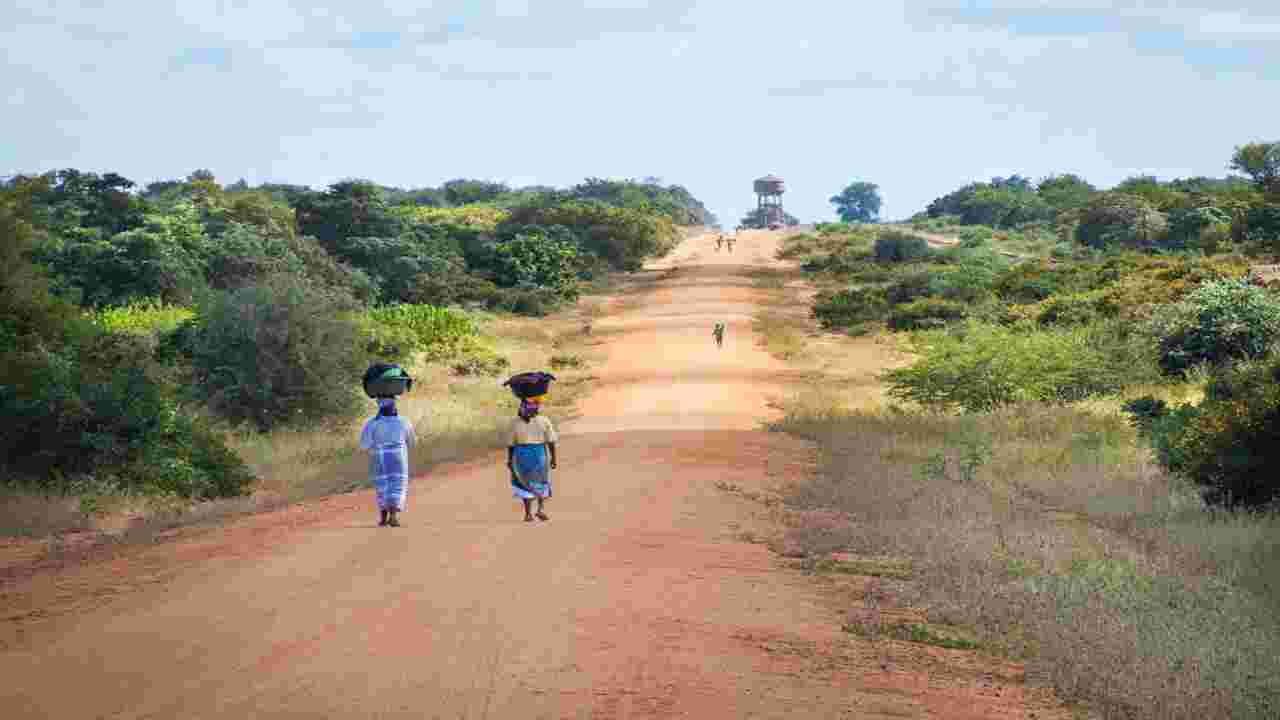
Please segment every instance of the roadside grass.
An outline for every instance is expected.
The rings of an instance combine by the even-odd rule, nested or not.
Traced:
[[[888,602],[923,612],[927,622],[885,630],[890,637],[946,647],[946,637],[1026,661],[1030,676],[1051,683],[1061,698],[1116,718],[1275,718],[1280,710],[1280,516],[1209,512],[1191,489],[1159,472],[1120,413],[1030,405],[981,416],[953,416],[884,409],[858,411],[793,402],[775,428],[815,441],[822,451],[821,471],[786,488],[787,539],[817,572],[846,572],[829,559],[835,552],[855,559],[901,557],[903,572],[875,578],[894,581]],[[937,628],[967,627],[973,636],[960,638]]]
[[[78,498],[44,494],[37,491],[7,486],[0,496],[0,537],[45,537],[55,534],[89,529],[92,518],[82,507]]]
[[[752,328],[759,338],[761,343],[767,352],[783,360],[798,360],[807,350],[807,330],[805,322],[782,312],[765,309],[755,315],[752,322]]]
[[[955,650],[973,650],[981,648],[978,642],[959,635],[960,630],[917,623],[885,624],[863,621],[846,624],[842,629],[849,633],[874,639],[885,638]]]

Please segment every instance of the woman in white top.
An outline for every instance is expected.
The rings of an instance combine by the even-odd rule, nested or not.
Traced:
[[[511,472],[511,482],[514,496],[523,502],[526,523],[536,518],[545,521],[549,519],[544,510],[544,501],[552,495],[550,471],[557,467],[556,443],[558,438],[550,419],[540,415],[540,397],[522,400],[517,417],[513,419],[510,431],[507,465]],[[536,515],[531,512],[534,499],[538,505]]]
[[[371,480],[375,487],[380,516],[379,526],[399,527],[398,514],[404,510],[409,472],[408,448],[414,445],[416,437],[412,424],[398,414],[394,398],[384,397],[378,399],[379,413],[366,423],[361,434],[360,446],[369,452],[370,461],[369,466]]]

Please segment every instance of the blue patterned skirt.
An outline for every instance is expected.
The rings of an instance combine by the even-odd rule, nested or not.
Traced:
[[[377,504],[380,510],[391,510],[404,511],[408,478],[408,452],[404,444],[390,446],[371,450],[369,467],[371,478],[376,491]]]
[[[548,498],[552,495],[548,453],[544,444],[528,444],[514,446],[512,487],[514,497],[524,500],[539,497]],[[521,484],[533,491],[531,494],[517,483],[517,478]]]

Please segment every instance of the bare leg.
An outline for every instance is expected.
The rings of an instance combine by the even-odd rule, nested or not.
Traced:
[[[537,510],[536,517],[542,520],[549,520],[549,517],[545,514],[544,509],[544,498],[538,496],[537,501]]]
[[[524,520],[527,522],[531,522],[534,518],[531,511],[531,507],[532,503],[531,499],[523,499],[522,501],[524,506],[525,514]]]

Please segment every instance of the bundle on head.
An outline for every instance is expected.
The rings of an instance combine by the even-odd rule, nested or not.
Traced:
[[[407,372],[398,365],[387,363],[378,363],[369,367],[363,378],[363,389],[370,398],[390,398],[403,394],[411,389],[413,381]]]
[[[534,398],[539,398],[547,393],[550,382],[555,380],[555,376],[545,372],[525,372],[513,376],[502,384],[509,387],[515,396],[522,400]]]

